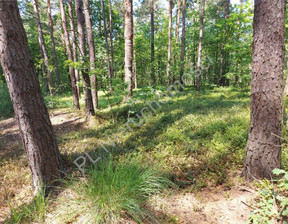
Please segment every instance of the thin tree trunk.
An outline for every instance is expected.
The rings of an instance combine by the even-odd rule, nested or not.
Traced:
[[[109,51],[109,47],[107,33],[106,19],[105,14],[105,9],[104,0],[101,0],[102,13],[103,25],[105,27],[103,27],[105,39],[106,55],[108,70],[108,76],[110,80],[109,83],[110,92],[113,93],[112,80],[113,79],[111,66],[110,61]]]
[[[44,83],[46,93],[49,94],[50,92],[48,80],[46,76],[47,76],[46,73],[47,75],[45,68],[45,66],[44,61],[41,65],[42,75]],[[41,48],[40,49],[41,57],[44,58],[43,52]]]
[[[112,4],[111,0],[109,0],[109,19],[110,37],[110,41],[111,57],[111,76],[113,79],[114,75],[114,57],[113,40],[113,28],[112,11]]]
[[[53,130],[40,88],[39,82],[29,49],[27,37],[23,26],[16,0],[9,1],[0,1],[0,53],[1,65],[3,69],[9,90],[20,132],[28,160],[32,176],[34,191],[35,195],[39,194],[42,189],[46,186],[51,187],[52,182],[62,177],[64,168],[57,144],[56,137]]]
[[[169,19],[168,36],[168,54],[167,71],[167,82],[168,86],[170,86],[171,72],[171,47],[172,31],[172,14],[173,4],[173,0],[170,0],[169,3]]]
[[[215,61],[215,68],[214,72],[215,74],[214,81],[217,85],[220,84],[221,75],[218,68],[218,64],[219,50],[218,41],[216,44]],[[216,24],[218,24],[220,17],[221,0],[218,0],[217,7],[218,5],[217,9],[218,7],[217,14],[217,19]],[[217,38],[219,34],[218,35],[219,31],[218,33],[218,28],[216,28],[217,30],[216,29]]]
[[[284,59],[285,27],[286,0],[270,1],[272,0],[255,0],[253,31],[253,51],[252,56],[253,60],[252,75],[251,102],[251,114],[249,135],[247,143],[245,161],[244,175],[247,180],[254,180],[254,178],[268,178],[269,180],[273,177],[272,170],[275,168],[280,168],[281,148],[282,141],[283,111],[283,81]]]
[[[77,46],[75,30],[74,21],[73,8],[72,4],[72,0],[67,0],[68,10],[69,19],[71,32],[71,36],[73,52],[73,62],[78,62]],[[80,85],[79,87],[80,77],[78,69],[74,68],[76,82],[76,86],[79,99],[81,95]]]
[[[83,61],[87,55],[86,54],[86,49],[85,32],[85,28],[84,30],[85,24],[85,20],[83,12],[83,7],[82,0],[75,0],[75,9],[77,17],[77,27],[80,52]],[[85,102],[85,109],[86,119],[89,120],[93,116],[95,116],[95,114],[92,97],[91,88],[90,78],[85,68],[81,71],[82,72],[84,96]]]
[[[53,56],[54,63],[56,76],[57,80],[57,86],[59,91],[62,92],[61,87],[61,82],[59,70],[57,56],[55,48],[54,34],[53,29],[53,23],[51,13],[51,7],[50,0],[47,0],[47,7],[49,24],[49,28],[52,48]]]
[[[63,0],[59,0],[60,10],[61,15],[62,25],[66,47],[68,58],[68,60],[73,61],[73,59],[70,41],[69,38],[69,33],[68,33],[66,17],[65,10],[63,2]],[[73,98],[73,105],[75,109],[80,109],[79,98],[76,83],[75,72],[74,68],[70,66],[69,69],[70,78],[71,82]]]
[[[89,0],[84,0],[84,10],[86,29],[87,33],[88,45],[89,52],[90,68],[91,77],[92,95],[94,108],[95,110],[98,109],[98,102],[97,83],[97,79],[95,65],[96,60],[95,57],[95,49],[93,36],[92,23],[90,17],[90,13]]]
[[[126,100],[132,97],[133,90],[132,87],[132,82],[133,72],[132,68],[133,62],[133,4],[132,0],[124,0],[124,29],[125,49],[125,75],[124,79],[126,84],[128,85],[127,88],[127,92],[128,92],[124,99],[125,100]]]
[[[50,87],[50,93],[53,95],[55,93],[54,89],[55,87],[53,77],[49,69],[49,62],[48,55],[45,44],[43,36],[43,34],[41,26],[39,14],[38,7],[38,0],[33,0],[33,5],[35,16],[36,17],[38,34],[40,47],[42,50],[44,58],[44,63],[46,67],[46,70],[48,75]]]
[[[154,67],[155,54],[154,37],[154,0],[150,0],[150,12],[151,22],[150,20],[151,24],[151,78],[154,86],[155,84],[156,86],[155,68]]]
[[[230,0],[225,0],[225,6],[224,15],[225,23],[223,32],[224,38],[221,49],[221,72],[220,85],[227,85],[227,81],[229,81],[224,77],[227,72],[227,68],[229,63],[229,52],[225,49],[227,42],[228,37],[227,34],[228,25],[227,24],[227,20],[229,16],[229,10]]]
[[[136,59],[136,55],[135,40],[135,26],[133,21],[133,34],[134,32],[133,39],[134,37],[133,46],[133,79],[134,83],[133,88],[137,89],[138,88],[137,79],[137,72]]]
[[[185,27],[186,21],[185,23],[186,17],[185,19],[186,9],[186,0],[182,0],[182,37],[181,54],[181,62],[180,77],[180,81],[182,85],[184,84],[182,80],[182,77],[184,73],[185,67]]]
[[[174,67],[177,69],[174,71],[177,71],[178,67],[178,60],[177,62],[178,53],[179,37],[179,32],[180,22],[181,10],[181,6],[182,0],[178,0],[177,18],[176,31],[176,47],[174,57]],[[173,74],[172,80],[173,78],[172,82],[174,83],[175,81],[175,77]]]
[[[200,91],[200,81],[201,71],[202,53],[202,47],[203,33],[204,19],[205,1],[206,0],[202,0],[201,9],[200,27],[199,39],[198,54],[197,69],[196,86],[196,90],[199,91]]]

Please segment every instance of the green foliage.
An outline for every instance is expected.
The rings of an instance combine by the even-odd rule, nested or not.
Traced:
[[[136,162],[121,162],[113,161],[110,156],[109,158],[103,161],[99,161],[94,168],[87,170],[88,174],[80,181],[77,179],[71,179],[67,183],[76,194],[72,202],[68,202],[70,211],[73,216],[81,215],[81,217],[86,217],[82,220],[82,223],[118,223],[121,218],[131,218],[138,222],[144,219],[154,219],[147,206],[147,201],[150,196],[159,193],[172,184],[168,179],[161,176],[152,167],[141,167]]]
[[[264,180],[256,182],[258,189],[259,198],[258,198],[256,206],[253,212],[250,217],[250,221],[254,224],[267,224],[275,222],[288,223],[288,175],[287,171],[279,169],[274,169],[273,171],[274,175],[280,177],[272,181],[272,182],[268,180]]]
[[[23,204],[21,207],[15,208],[10,205],[11,214],[9,219],[4,223],[8,224],[22,224],[36,222],[43,223],[46,214],[48,209],[49,203],[49,196],[46,197],[44,191],[43,191],[29,204]]]
[[[10,98],[8,89],[7,84],[1,81],[1,78],[0,80],[0,118],[7,117],[8,117],[12,116],[13,112],[13,106]]]

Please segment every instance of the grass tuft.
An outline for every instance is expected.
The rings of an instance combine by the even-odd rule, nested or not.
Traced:
[[[122,163],[114,161],[110,158],[105,161],[100,162],[92,169],[88,173],[86,177],[82,180],[70,180],[68,183],[73,191],[76,195],[73,200],[72,204],[70,203],[69,209],[75,218],[75,214],[81,215],[81,223],[118,223],[122,220],[133,220],[140,222],[145,219],[153,220],[156,221],[147,206],[147,201],[150,195],[159,193],[166,188],[173,185],[167,178],[161,176],[152,168],[146,167],[144,168],[139,166],[134,162]]]

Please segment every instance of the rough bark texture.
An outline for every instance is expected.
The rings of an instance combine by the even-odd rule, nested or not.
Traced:
[[[200,26],[199,40],[198,53],[197,69],[196,86],[196,90],[199,91],[200,91],[200,82],[201,70],[202,52],[202,47],[203,33],[204,19],[205,1],[206,0],[202,0],[201,9]]]
[[[151,77],[153,85],[156,85],[155,69],[154,66],[155,54],[154,37],[154,0],[150,0],[150,12],[151,22],[150,20],[151,24]]]
[[[125,49],[125,84],[126,82],[128,86],[127,89],[127,95],[125,99],[131,98],[132,96],[132,82],[133,72],[132,68],[133,60],[133,7],[132,0],[124,0],[124,29]]]
[[[102,13],[103,25],[105,39],[106,55],[108,70],[108,76],[110,80],[109,85],[111,94],[113,91],[112,84],[112,80],[113,76],[112,75],[112,71],[110,62],[110,58],[109,53],[110,55],[109,45],[108,41],[107,32],[106,20],[105,11],[104,0],[101,0]]]
[[[180,77],[180,81],[183,85],[183,82],[181,77],[183,76],[185,67],[185,27],[186,21],[185,23],[186,17],[185,19],[186,9],[186,0],[182,0],[182,37],[181,54],[181,60]]]
[[[46,71],[48,75],[50,87],[50,93],[53,94],[55,93],[54,89],[55,87],[52,73],[49,70],[49,62],[48,55],[45,44],[42,30],[40,20],[38,8],[38,0],[33,0],[33,7],[37,23],[37,27],[38,33],[39,43],[40,47],[42,50],[44,58],[44,62],[46,69]]]
[[[62,25],[64,36],[65,43],[68,56],[68,60],[73,61],[73,59],[70,41],[69,38],[69,33],[68,33],[66,17],[65,10],[63,2],[63,0],[59,0],[60,10],[61,15]],[[77,89],[76,83],[75,72],[74,68],[70,67],[69,66],[69,71],[72,89],[73,97],[73,105],[75,109],[80,109],[78,92]]]
[[[39,81],[36,72],[29,50],[27,38],[20,16],[16,0],[0,1],[0,53],[1,65],[3,69],[8,86],[10,95],[23,142],[32,175],[34,189],[34,193],[38,194],[44,185],[50,185],[52,181],[62,176],[64,168],[59,152],[55,135],[50,121],[48,112],[45,106],[43,97],[41,93]]]
[[[49,25],[49,29],[51,41],[53,57],[54,64],[55,70],[57,81],[57,86],[59,91],[61,92],[61,82],[59,70],[57,56],[55,48],[55,42],[54,38],[53,23],[51,13],[51,7],[50,0],[47,0],[47,8]]]
[[[112,11],[112,4],[111,0],[109,0],[109,20],[110,36],[110,42],[111,58],[111,76],[113,79],[114,75],[114,56],[113,39],[113,28]]]
[[[171,44],[172,34],[171,36],[172,32],[172,14],[173,4],[173,0],[170,0],[169,3],[169,17],[168,34],[168,53],[167,70],[167,82],[168,86],[170,86],[171,72]]]
[[[83,7],[82,0],[75,0],[75,9],[77,17],[77,27],[79,44],[80,52],[81,57],[85,58],[86,56],[86,49],[85,32],[85,28],[84,30],[85,24],[85,20],[83,12]],[[85,104],[85,109],[86,119],[89,120],[92,116],[96,115],[94,110],[92,97],[91,88],[90,78],[86,70],[82,70],[82,75]]]
[[[272,169],[280,167],[281,143],[283,116],[283,80],[284,58],[284,42],[285,24],[286,0],[255,0],[253,34],[253,57],[252,78],[251,101],[251,115],[249,135],[246,150],[245,166],[244,175],[247,180],[252,180],[255,178],[266,178],[270,179],[272,174]]]
[[[71,32],[71,36],[73,52],[73,62],[78,62],[77,46],[75,30],[74,21],[73,9],[72,4],[72,0],[67,0],[68,10],[69,19]],[[79,83],[80,82],[80,78],[79,71],[76,69],[74,69],[76,82],[76,86],[79,99],[81,95],[81,93]]]
[[[94,108],[95,110],[98,109],[98,103],[97,84],[97,78],[95,70],[95,60],[96,62],[95,55],[95,49],[93,35],[92,27],[92,23],[90,17],[90,13],[89,0],[84,0],[84,10],[85,20],[87,35],[88,45],[89,53],[90,69],[91,77],[92,95]]]

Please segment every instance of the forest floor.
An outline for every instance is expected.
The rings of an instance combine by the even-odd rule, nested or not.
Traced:
[[[256,196],[253,185],[244,181],[240,176],[249,124],[249,92],[232,89],[220,89],[208,90],[198,93],[186,89],[183,93],[178,93],[172,98],[159,100],[170,100],[155,110],[151,117],[146,118],[140,127],[120,138],[115,149],[126,149],[119,156],[127,160],[136,159],[141,164],[155,165],[160,169],[168,173],[179,188],[169,191],[169,193],[153,196],[149,201],[150,206],[156,216],[160,218],[160,223],[229,223],[234,224],[246,223],[250,215],[251,210],[250,205]],[[117,104],[112,107],[103,108],[96,113],[97,120],[93,124],[85,122],[85,115],[83,111],[77,111],[67,108],[50,109],[50,117],[59,142],[59,147],[69,173],[78,172],[77,168],[72,162],[85,152],[92,153],[102,151],[98,141],[107,141],[107,136],[114,136],[118,129],[124,125],[128,118],[135,117],[135,113],[153,100],[158,100],[152,92],[148,90],[135,93],[134,101],[127,104]],[[9,215],[10,209],[32,201],[32,193],[30,172],[15,119],[10,118],[0,121],[0,223],[5,223]],[[48,213],[46,223],[52,223]],[[69,224],[73,222],[57,222]]]

